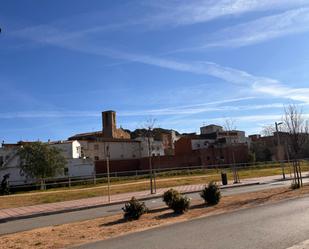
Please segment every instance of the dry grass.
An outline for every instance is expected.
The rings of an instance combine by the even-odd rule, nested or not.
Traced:
[[[25,249],[35,248],[42,249],[51,249],[66,248],[71,246],[99,240],[102,240],[133,232],[144,230],[172,223],[185,221],[191,219],[224,213],[274,202],[285,199],[294,198],[309,194],[309,186],[305,186],[304,188],[294,191],[287,188],[281,188],[250,193],[236,195],[223,198],[221,202],[216,206],[207,207],[202,201],[195,201],[189,211],[183,215],[176,216],[169,210],[165,208],[159,208],[154,210],[143,216],[140,220],[131,222],[124,222],[121,214],[81,222],[77,222],[63,225],[46,227],[4,236],[0,237],[0,248]]]
[[[49,203],[79,199],[107,195],[107,186],[106,184],[88,188],[79,188],[69,189],[69,188],[57,190],[58,189],[42,192],[35,192],[28,194],[20,194],[9,196],[0,196],[0,209],[18,207]],[[157,188],[171,187],[176,186],[195,184],[203,184],[213,180],[220,181],[220,171],[212,170],[208,170],[206,174],[202,174],[200,170],[198,173],[186,176],[162,176],[157,178]],[[144,179],[145,180],[126,180],[113,183],[111,189],[111,193],[114,194],[140,191],[149,189],[149,181]],[[275,175],[281,175],[281,167],[275,167],[273,168],[267,168],[249,169],[251,170],[244,169],[239,171],[240,179],[247,179],[251,178]],[[227,170],[229,180],[232,180],[232,174],[230,170]],[[286,173],[288,176],[289,172],[288,167],[286,167]]]

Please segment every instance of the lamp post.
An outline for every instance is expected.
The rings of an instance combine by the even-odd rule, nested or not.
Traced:
[[[278,129],[279,126],[283,124],[283,122],[275,122],[275,125],[277,137],[277,159],[279,159],[279,150],[280,152],[279,146],[280,148],[280,137]],[[282,173],[283,179],[286,179],[285,174],[284,166],[281,160],[279,160],[280,162],[281,167],[282,169]]]
[[[108,203],[112,202],[111,201],[110,188],[110,171],[109,158],[110,160],[109,156],[110,158],[109,150],[109,146],[106,146],[106,158],[107,172],[108,188]]]

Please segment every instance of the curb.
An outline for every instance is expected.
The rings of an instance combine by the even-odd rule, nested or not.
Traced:
[[[16,220],[33,218],[38,217],[51,215],[71,212],[84,210],[108,206],[118,205],[126,202],[129,200],[120,200],[122,201],[117,201],[109,203],[105,203],[91,206],[79,207],[74,207],[66,209],[54,211],[47,211],[45,212],[26,215],[22,215],[14,217],[11,217],[0,219],[0,223],[4,223],[10,221]],[[260,182],[253,182],[251,183],[247,183],[240,185],[230,185],[220,186],[220,189],[226,189],[244,187],[256,185],[260,185]],[[142,201],[161,198],[164,194],[155,194],[151,196],[147,196],[139,198],[138,199]],[[180,193],[185,194],[197,193],[201,191],[202,190],[196,190],[192,191],[186,191]]]

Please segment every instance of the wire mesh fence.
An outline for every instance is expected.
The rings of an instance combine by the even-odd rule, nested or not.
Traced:
[[[159,167],[153,169],[153,173],[157,180],[172,179],[177,177],[181,177],[189,179],[191,177],[204,177],[206,181],[208,179],[219,181],[221,178],[221,173],[226,173],[229,180],[236,182],[246,178],[251,178],[275,175],[279,175],[284,173],[286,177],[292,177],[293,172],[292,165],[289,161],[282,161],[278,162],[271,161],[267,162],[246,163],[230,164],[205,165],[169,168]],[[44,185],[44,189],[59,188],[80,188],[100,185],[103,186],[107,184],[107,173],[103,173],[101,174],[97,174],[74,177],[67,176],[59,178],[49,178],[43,179]],[[111,184],[116,185],[122,183],[132,183],[150,179],[150,170],[117,171],[117,173],[111,169],[110,176]],[[15,181],[10,181],[10,187],[13,192],[41,189],[41,181],[36,181],[29,183]],[[309,159],[301,159],[300,161],[302,172],[309,172]]]

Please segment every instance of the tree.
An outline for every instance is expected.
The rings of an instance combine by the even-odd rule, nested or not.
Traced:
[[[153,127],[155,127],[156,119],[152,118],[150,118],[146,120],[141,129],[136,129],[134,133],[136,133],[133,135],[137,138],[141,138],[143,143],[142,142],[142,146],[146,146],[143,149],[146,147],[147,151],[148,163],[149,167],[150,183],[150,188],[151,194],[157,193],[156,192],[156,179],[155,172],[153,168],[153,166],[152,157],[155,151],[155,137],[155,132],[156,128]]]
[[[153,170],[152,160],[153,142],[152,143],[153,135],[153,130],[157,119],[149,118],[146,122],[145,124],[146,134],[148,145],[148,157],[149,161],[150,179],[150,186],[151,194],[157,193],[156,192],[156,178],[155,173]]]
[[[273,136],[275,131],[277,130],[275,129],[274,125],[264,125],[262,128],[261,134],[264,136]]]
[[[223,125],[224,129],[224,130],[229,132],[230,131],[236,130],[237,128],[235,124],[237,122],[232,118],[226,118],[224,121]]]
[[[294,173],[294,184],[295,182],[299,188],[303,185],[302,180],[301,169],[299,160],[302,156],[303,148],[308,142],[308,121],[305,120],[301,109],[295,104],[292,104],[284,108],[285,113],[283,118],[285,130],[288,134],[288,141],[287,148],[289,156],[292,160],[293,167]]]
[[[234,119],[230,118],[225,118],[223,126],[225,131],[227,132],[228,136],[227,140],[230,140],[229,135],[230,137],[230,132],[235,131],[237,128],[235,124],[236,122]],[[233,171],[234,183],[238,183],[240,182],[239,175],[237,170],[237,166],[235,164],[235,156],[234,147],[234,143],[230,143],[229,148],[230,148],[232,153],[233,165],[232,169]]]
[[[35,143],[30,143],[22,145],[18,152],[20,159],[20,163],[21,171],[25,173],[28,177],[33,178],[40,179],[41,185],[41,189],[44,189],[45,184],[44,179],[49,177],[53,177],[59,174],[63,173],[66,164],[66,160],[62,154],[60,149],[50,146],[41,142],[33,142]]]

